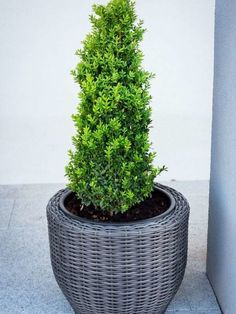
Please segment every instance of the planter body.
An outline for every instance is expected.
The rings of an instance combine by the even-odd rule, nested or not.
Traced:
[[[163,313],[177,291],[183,278],[187,259],[188,228],[189,206],[184,197],[173,189],[161,186],[161,188],[171,193],[175,200],[175,207],[164,216],[126,224],[97,223],[87,220],[74,219],[65,214],[60,207],[60,199],[68,190],[61,190],[51,199],[47,207],[51,260],[55,277],[62,291],[76,313],[83,314],[154,314]]]

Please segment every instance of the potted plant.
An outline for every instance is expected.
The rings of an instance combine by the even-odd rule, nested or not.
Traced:
[[[83,42],[83,49],[78,50],[76,54],[80,57],[80,62],[72,72],[76,82],[80,85],[80,101],[77,112],[73,117],[77,131],[73,138],[74,150],[69,152],[70,159],[66,172],[69,182],[68,187],[56,193],[48,203],[47,213],[52,267],[58,284],[76,313],[85,314],[149,314],[163,313],[178,289],[184,274],[187,256],[189,206],[183,195],[168,187],[154,183],[155,177],[163,171],[165,167],[155,168],[152,163],[155,155],[150,149],[149,132],[151,117],[149,82],[153,75],[141,67],[143,55],[139,47],[144,31],[141,21],[137,22],[134,2],[130,0],[112,0],[106,5],[93,5],[94,15],[90,16],[92,31]]]

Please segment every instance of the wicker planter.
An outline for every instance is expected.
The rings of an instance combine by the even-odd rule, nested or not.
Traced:
[[[76,217],[65,211],[63,200],[69,190],[61,190],[51,199],[47,207],[47,211],[51,257],[52,267],[57,281],[62,291],[77,314],[154,314],[163,313],[177,291],[183,278],[187,257],[188,229],[189,206],[183,195],[168,187],[157,185],[156,189],[161,188],[163,192],[168,194],[171,202],[169,210],[162,215],[142,221],[124,224],[98,223]]]

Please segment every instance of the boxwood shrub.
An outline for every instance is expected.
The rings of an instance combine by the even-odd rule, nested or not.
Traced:
[[[66,169],[66,174],[69,180],[68,186],[85,205],[93,204],[96,208],[112,212],[124,212],[134,205],[149,197],[154,187],[154,179],[165,167],[155,168],[152,163],[156,153],[150,151],[149,129],[151,121],[150,92],[150,80],[154,75],[142,68],[143,54],[139,46],[144,34],[143,22],[137,19],[134,0],[112,0],[106,5],[93,5],[93,13],[90,17],[92,29],[83,42],[82,49],[75,51],[79,58],[79,63],[72,71],[75,81],[80,86],[78,111],[72,116],[77,130],[73,138],[74,149],[69,151],[69,163]]]

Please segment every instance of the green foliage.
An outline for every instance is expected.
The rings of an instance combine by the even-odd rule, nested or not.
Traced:
[[[136,22],[135,5],[134,1],[128,0],[112,0],[106,5],[94,5],[93,10],[95,14],[90,16],[92,31],[83,42],[83,48],[75,53],[80,57],[80,61],[72,73],[76,81],[81,86],[79,95],[80,103],[73,118],[76,128],[76,134],[73,138],[74,150],[69,152],[70,161],[66,169],[66,173],[69,179],[69,188],[75,192],[85,205],[92,203],[96,208],[113,212],[123,212],[127,210],[133,205],[140,202],[149,196],[154,186],[154,179],[164,168],[154,168],[152,164],[155,154],[150,151],[150,144],[148,136],[151,119],[150,96],[149,91],[152,74],[144,70],[141,66],[143,55],[139,48],[139,42],[143,39],[144,30],[142,21]]]

